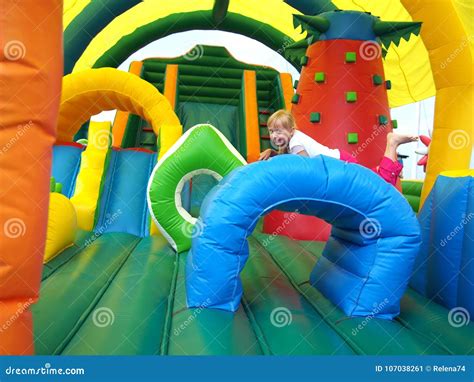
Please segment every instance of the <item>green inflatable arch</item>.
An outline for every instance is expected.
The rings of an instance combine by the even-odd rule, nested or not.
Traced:
[[[84,0],[85,5],[70,21],[66,21],[64,36],[65,62],[65,73],[71,72],[88,48],[100,34],[104,30],[117,22],[127,23],[127,16],[135,15],[147,20],[133,31],[129,30],[119,40],[115,41],[115,46],[106,46],[103,54],[87,58],[87,68],[108,66],[115,67],[122,62],[131,54],[149,43],[174,33],[198,29],[205,30],[219,30],[237,33],[259,41],[282,55],[284,47],[294,42],[295,38],[301,39],[305,34],[295,33],[292,27],[292,15],[301,12],[312,12],[316,9],[321,10],[320,0],[305,0],[296,2],[292,0],[283,1],[273,10],[279,14],[269,18],[268,16],[261,19],[263,10],[268,11],[269,4],[262,4],[259,12],[248,12],[251,2],[233,3],[228,0],[203,1],[198,4],[191,4],[187,7],[175,7],[172,0],[165,0],[160,7],[163,11],[155,15],[151,7],[148,12],[139,13],[145,8],[140,0],[125,0],[121,1],[111,0]],[[69,11],[73,13],[80,5],[74,5]],[[282,29],[282,16],[285,21]]]
[[[372,12],[385,19],[400,22],[412,22],[418,13],[408,0],[386,0],[359,5],[349,0],[261,0],[257,2],[250,0],[205,0],[189,2],[182,2],[174,0],[164,0],[157,3],[153,1],[124,0],[119,2],[108,0],[70,0],[69,3],[74,4],[66,13],[65,59],[66,71],[75,71],[106,66],[116,67],[132,54],[148,44],[174,33],[198,29],[227,31],[237,33],[259,41],[280,54],[296,40],[302,42],[306,34],[293,26],[293,14],[317,14],[321,12],[334,10],[338,8]],[[432,96],[435,92],[429,54],[425,45],[435,40],[429,39],[415,39],[391,49],[384,63],[385,74],[395,85],[388,96],[392,107],[400,106]],[[111,13],[118,16],[104,15],[104,8],[99,3],[112,5]],[[286,58],[299,70],[299,58],[295,61],[290,59],[287,50]],[[428,24],[424,26],[425,35],[436,34],[435,30],[427,33]],[[422,0],[428,4],[431,0]]]
[[[105,52],[93,65],[94,68],[103,67],[116,67],[125,60],[132,54],[148,44],[175,33],[183,32],[193,30],[220,30],[240,34],[256,40],[283,55],[283,47],[295,42],[292,38],[288,36],[269,25],[239,14],[229,12],[217,28],[213,18],[213,10],[203,11],[175,14],[162,18],[136,29],[133,33],[121,38],[115,46]]]
[[[114,19],[121,14],[140,2],[141,0],[104,0],[100,1],[92,1],[74,18],[64,31],[64,75],[71,73],[75,64],[83,52],[95,36]]]
[[[194,235],[199,233],[204,227],[195,227],[197,219],[193,217],[182,207],[181,194],[184,184],[194,176],[202,174],[212,175],[218,182],[233,170],[246,164],[245,160],[219,130],[209,124],[201,124],[193,127],[184,134],[178,140],[157,163],[150,177],[147,189],[147,197],[148,207],[152,218],[163,235],[168,241],[175,251],[180,252],[187,250],[191,247],[191,240]]]

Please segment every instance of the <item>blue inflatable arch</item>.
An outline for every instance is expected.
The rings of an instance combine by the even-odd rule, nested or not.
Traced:
[[[308,269],[309,282],[349,316],[365,316],[370,315],[390,319],[399,314],[400,300],[406,288],[420,244],[420,229],[416,218],[409,205],[399,192],[373,172],[361,166],[322,156],[311,159],[293,155],[284,155],[265,162],[257,162],[235,170],[210,192],[203,203],[199,220],[195,228],[201,231],[193,239],[192,248],[187,259],[186,272],[187,303],[189,307],[205,307],[236,311],[239,307],[242,294],[242,287],[239,275],[248,257],[247,237],[251,234],[260,217],[276,207],[320,217],[333,225],[332,232],[321,257],[312,271]]]

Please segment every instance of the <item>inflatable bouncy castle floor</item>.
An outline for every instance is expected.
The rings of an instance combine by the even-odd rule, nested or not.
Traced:
[[[141,168],[151,170],[156,154],[135,150],[113,150],[105,183],[113,188],[102,192],[104,201],[101,205],[96,232],[79,231],[73,244],[45,265],[42,274],[41,300],[33,308],[35,327],[35,346],[38,354],[161,354],[179,355],[200,354],[206,355],[229,354],[253,355],[258,354],[374,354],[471,354],[473,329],[472,324],[456,328],[450,325],[450,310],[409,288],[402,297],[400,315],[391,321],[373,317],[387,303],[382,300],[375,306],[372,315],[364,317],[349,317],[309,283],[309,272],[322,255],[325,243],[316,241],[296,241],[283,236],[264,234],[261,222],[249,238],[249,259],[242,272],[243,295],[241,304],[235,314],[227,311],[202,308],[188,309],[186,302],[186,262],[188,251],[176,254],[164,238],[145,234],[149,218],[146,206],[146,189],[149,173],[139,174],[131,169]],[[62,163],[68,163],[73,170],[76,166],[81,147],[55,146],[54,158],[65,155]],[[71,187],[63,180],[63,190]],[[201,181],[201,192],[207,183]],[[287,222],[293,218],[288,212]],[[57,173],[57,179],[64,179]]]
[[[16,3],[6,23],[25,30],[24,42],[11,35],[15,50],[3,52],[1,92],[12,95],[0,112],[1,218],[5,234],[0,238],[0,354],[81,355],[474,355],[474,170],[469,169],[473,147],[472,78],[472,27],[466,20],[471,9],[452,1],[311,1],[161,1],[67,1],[47,0],[26,10]],[[385,153],[387,135],[401,126],[391,115],[391,108],[416,102],[436,95],[433,133],[424,160],[426,179],[400,179],[394,187],[373,171]],[[175,33],[196,30],[215,30],[246,35],[275,51],[300,73],[296,82],[289,73],[237,59],[223,46],[198,45],[178,57],[149,57],[131,62],[127,72],[115,68],[148,44]],[[325,156],[279,155],[266,161],[258,161],[261,151],[276,148],[268,129],[269,116],[281,108],[292,112],[298,129],[325,145],[345,151],[358,159],[358,164]],[[112,122],[98,122],[93,116],[107,110],[118,110]],[[436,20],[443,14],[446,33],[439,33]],[[446,57],[464,41],[465,45],[449,63]],[[27,84],[28,92],[19,92],[19,84]],[[40,21],[48,16],[47,29]]]
[[[396,321],[362,318],[348,319],[323,296],[308,285],[306,269],[313,267],[322,250],[322,243],[294,242],[282,237],[272,240],[270,245],[264,246],[271,236],[256,234],[249,239],[250,257],[242,276],[244,291],[243,303],[237,314],[216,310],[187,309],[185,298],[185,263],[187,252],[175,258],[173,252],[163,239],[150,237],[141,239],[126,233],[105,233],[86,249],[76,246],[66,251],[44,270],[42,284],[42,301],[34,308],[37,354],[163,354],[186,355],[238,354],[245,355],[268,354],[465,354],[472,351],[465,339],[471,334],[467,329],[462,333],[450,327],[447,320],[448,310],[436,305],[412,290],[408,291],[402,300],[402,314]]]
[[[274,354],[281,355],[324,354],[370,354],[374,355],[415,354],[472,354],[472,327],[453,328],[448,321],[449,310],[429,300],[412,289],[408,289],[401,302],[401,314],[396,320],[390,321],[369,317],[348,318],[320,293],[309,285],[307,269],[312,269],[322,250],[323,242],[296,242],[285,238],[256,233],[249,238],[250,258],[242,274],[244,294],[241,306],[236,314],[219,310],[186,308],[185,271],[186,252],[176,256],[164,239],[153,237],[142,238],[126,233],[104,233],[90,245],[84,248],[84,232],[72,248],[68,249],[45,267],[42,277],[41,301],[34,309],[36,339],[35,344],[38,354],[107,354],[234,355]]]

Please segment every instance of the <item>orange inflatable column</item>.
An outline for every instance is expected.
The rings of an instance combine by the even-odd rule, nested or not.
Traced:
[[[62,0],[34,0],[12,1],[0,0],[0,107],[0,279],[0,355],[11,354],[34,354],[32,317],[29,307],[38,299],[47,225],[52,146],[54,141],[60,96],[62,72]]]
[[[257,160],[260,153],[260,140],[259,127],[258,108],[256,75],[255,71],[245,70],[243,76],[244,105],[245,117],[246,138],[247,150],[247,160],[249,163]]]
[[[176,110],[177,93],[178,79],[178,65],[172,64],[168,64],[166,67],[164,90],[163,94],[167,98],[170,103],[172,110]]]
[[[121,147],[123,139],[127,125],[130,114],[130,112],[118,110],[117,111],[113,124],[112,130],[113,138],[112,143],[113,147]],[[134,61],[130,63],[129,72],[138,76],[141,77],[143,65],[143,61]]]
[[[284,99],[285,109],[289,111],[291,111],[292,105],[291,100],[294,94],[292,75],[288,73],[280,73],[280,82]]]

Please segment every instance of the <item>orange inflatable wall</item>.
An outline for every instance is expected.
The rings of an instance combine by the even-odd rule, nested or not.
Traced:
[[[11,1],[0,0],[1,17],[0,23],[0,223],[0,354],[30,354],[34,353],[32,320],[30,306],[38,299],[46,233],[52,146],[55,139],[63,69],[62,60],[62,0],[33,0]]]

